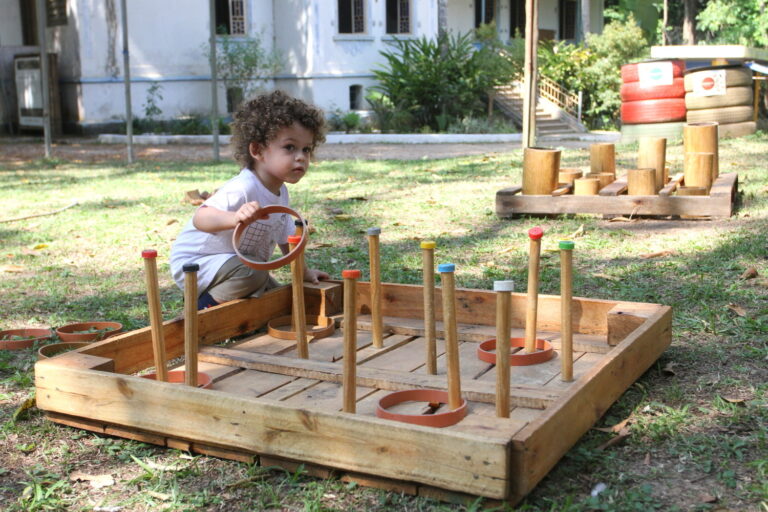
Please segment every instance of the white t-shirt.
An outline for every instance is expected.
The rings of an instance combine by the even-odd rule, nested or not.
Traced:
[[[207,233],[196,229],[190,219],[171,247],[170,262],[172,276],[179,287],[184,288],[184,277],[183,266],[188,263],[195,263],[199,264],[198,281],[198,289],[201,293],[209,286],[218,271],[225,262],[235,254],[232,238],[233,230],[227,230],[215,233]],[[278,196],[268,190],[251,170],[243,169],[238,175],[228,181],[203,203],[202,205],[228,211],[236,211],[247,202],[257,201],[262,207],[272,205],[289,206],[289,198],[287,188],[282,185]],[[269,261],[276,245],[287,243],[287,237],[295,232],[293,218],[287,214],[271,214],[268,219],[258,220],[251,224],[241,237],[240,252],[254,257],[257,261]]]

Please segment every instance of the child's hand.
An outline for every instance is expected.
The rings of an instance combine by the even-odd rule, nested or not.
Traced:
[[[255,201],[244,203],[235,213],[235,219],[236,223],[240,223],[249,224],[259,219],[268,217],[268,215],[263,215],[258,213],[261,208],[260,204]]]
[[[310,282],[314,284],[318,284],[320,280],[326,280],[330,279],[330,275],[325,272],[315,269],[306,268],[304,272],[304,281]]]

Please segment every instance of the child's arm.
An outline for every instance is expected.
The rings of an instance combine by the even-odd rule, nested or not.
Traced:
[[[330,279],[330,275],[323,271],[316,269],[312,269],[307,266],[305,260],[304,264],[303,275],[303,280],[314,284],[318,284],[320,280],[326,280]],[[279,248],[284,255],[288,253],[290,250],[289,244],[278,244]]]
[[[244,204],[236,211],[227,211],[205,205],[198,208],[193,217],[193,224],[195,228],[201,231],[209,233],[214,233],[235,228],[238,223],[242,222],[248,224],[258,219],[263,217],[257,214],[261,207],[258,202],[253,201]]]

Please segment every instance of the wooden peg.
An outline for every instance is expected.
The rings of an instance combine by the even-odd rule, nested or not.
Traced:
[[[449,406],[451,410],[456,409],[462,406],[458,344],[457,322],[456,317],[454,264],[447,263],[438,265],[438,271],[441,275],[442,291],[443,320],[445,333],[447,363]]]
[[[185,384],[196,388],[198,384],[198,294],[197,272],[199,271],[199,265],[195,263],[183,264],[184,280],[184,340],[185,362]]]
[[[433,241],[423,241],[420,246],[422,250],[423,276],[424,327],[426,342],[426,365],[428,374],[435,375],[437,371],[436,329],[435,318],[435,301],[434,262],[434,250],[437,244]]]
[[[293,305],[292,310],[294,331],[296,336],[298,357],[305,359],[309,358],[309,353],[306,326],[306,319],[304,295],[303,274],[304,269],[303,258],[299,256],[291,262],[292,286],[292,299]],[[292,251],[301,240],[301,236],[288,236],[288,243]]]
[[[369,248],[370,272],[371,307],[372,327],[372,343],[375,348],[383,348],[383,330],[381,296],[380,261],[379,236],[382,230],[377,227],[367,229]]]
[[[528,231],[530,241],[529,258],[528,281],[527,303],[525,333],[525,353],[533,353],[536,349],[537,312],[538,302],[539,270],[541,239],[543,237],[544,231],[539,227],[534,227]]]
[[[655,195],[657,190],[655,182],[656,177],[655,169],[651,168],[642,168],[638,169],[631,169],[627,171],[627,195],[633,196],[636,195]]]
[[[145,265],[145,271],[148,305],[150,320],[154,361],[156,369],[156,380],[163,381],[167,381],[166,357],[163,326],[161,307],[159,297],[159,288],[156,262],[157,252],[154,250],[145,250],[141,252]]]
[[[361,276],[360,270],[343,270],[342,275],[344,284],[343,289],[343,320],[344,338],[343,375],[342,381],[343,387],[343,412],[356,413],[356,365],[357,331],[356,290],[356,282]]]
[[[571,241],[559,241],[561,265],[561,376],[562,381],[569,381],[573,380],[573,343],[572,320],[572,252],[576,244]]]
[[[655,172],[654,174],[655,194],[664,186],[664,172],[666,165],[666,145],[667,139],[660,137],[640,137],[637,162],[638,168],[653,168]]]
[[[719,125],[717,122],[703,122],[699,123],[689,123],[683,126],[683,131],[684,153],[697,152],[711,153],[714,155],[712,167],[712,182],[714,182],[719,175],[719,133],[718,135]]]
[[[514,282],[509,280],[494,281],[494,290],[496,294],[496,399],[496,417],[508,418],[510,407],[509,403],[510,385],[510,351],[511,317],[510,305],[511,301],[511,294],[514,290]]]
[[[596,143],[591,145],[590,146],[590,172],[594,174],[601,173],[611,173],[615,177],[615,145],[612,143]]]

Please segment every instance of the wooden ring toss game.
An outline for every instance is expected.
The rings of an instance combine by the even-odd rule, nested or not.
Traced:
[[[540,364],[549,360],[554,356],[554,349],[550,342],[540,339],[535,339],[535,351],[528,353],[522,350],[518,352],[508,354],[509,366],[524,366]],[[490,363],[496,364],[496,350],[497,340],[493,338],[480,343],[477,348],[477,357],[481,360]],[[525,348],[525,338],[510,338],[509,346],[513,348]]]
[[[258,261],[241,251],[241,239],[249,226],[239,222],[234,230],[232,242],[237,255],[244,264],[256,270],[271,270],[279,268],[289,263],[298,257],[305,247],[307,240],[307,229],[301,229],[301,238],[298,244],[288,253],[274,260],[268,261]],[[265,215],[280,213],[288,214],[293,216],[298,220],[304,223],[303,219],[297,212],[290,208],[277,205],[271,205],[261,209],[260,212]],[[258,222],[258,220],[253,223],[250,226]]]
[[[439,390],[413,389],[393,392],[387,395],[379,401],[376,411],[377,416],[385,419],[414,424],[439,428],[447,427],[457,423],[467,415],[467,400],[462,400],[459,408],[436,412],[431,410],[440,408],[448,402],[448,392]],[[430,411],[424,414],[411,414],[391,412],[387,409],[405,402],[424,402],[429,404]]]
[[[331,335],[335,332],[335,322],[330,318],[317,315],[305,315],[305,324],[308,328],[306,332],[313,339],[321,339]],[[275,318],[269,321],[267,325],[269,335],[276,338],[286,340],[296,340],[296,333],[293,327],[293,316],[289,315]]]

